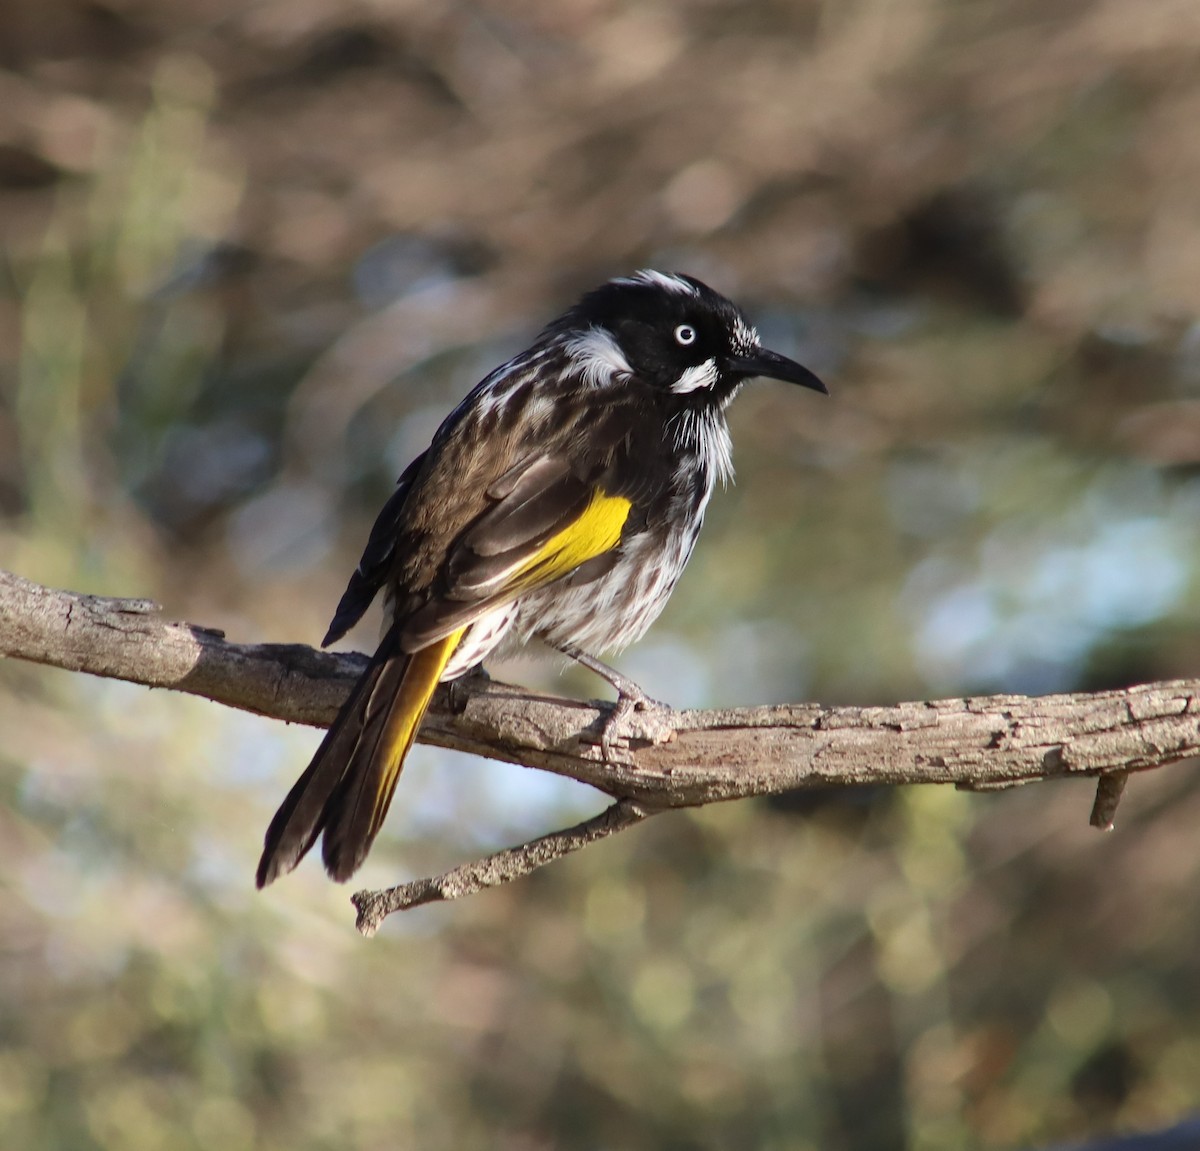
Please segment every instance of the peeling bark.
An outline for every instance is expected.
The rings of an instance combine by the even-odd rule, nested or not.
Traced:
[[[648,739],[633,738],[612,762],[603,761],[597,738],[611,705],[555,698],[489,680],[462,680],[453,693],[440,688],[417,737],[423,742],[546,770],[592,785],[618,802],[608,811],[578,826],[432,879],[416,881],[386,893],[359,893],[360,927],[371,931],[390,910],[459,896],[508,880],[660,811],[810,787],[943,783],[983,790],[1069,776],[1101,777],[1092,823],[1110,828],[1126,775],[1200,755],[1200,679],[1144,684],[1116,691],[1031,697],[995,696],[904,703],[883,707],[827,707],[805,704],[713,710],[673,710],[660,704],[639,719]],[[319,726],[330,723],[366,661],[359,655],[321,652],[300,644],[232,644],[219,630],[166,620],[152,601],[95,597],[49,589],[0,571],[0,656],[185,692],[280,720]]]

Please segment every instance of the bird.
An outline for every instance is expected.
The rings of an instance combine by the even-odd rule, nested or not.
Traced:
[[[408,465],[378,516],[321,646],[335,642],[359,621],[382,590],[384,617],[381,642],[302,775],[285,798],[266,833],[256,879],[259,889],[292,870],[321,837],[324,866],[332,880],[345,881],[361,866],[386,816],[405,760],[437,685],[472,672],[488,657],[536,640],[603,675],[619,692],[610,723],[647,699],[638,686],[598,659],[639,639],[661,612],[692,554],[715,485],[732,480],[731,442],[725,411],[745,382],[760,376],[827,393],[826,385],[808,368],[763,346],[758,332],[737,305],[692,275],[645,270],[601,283],[544,328],[529,347],[488,374],[445,419],[422,454]],[[601,741],[606,758],[612,749],[608,724]]]

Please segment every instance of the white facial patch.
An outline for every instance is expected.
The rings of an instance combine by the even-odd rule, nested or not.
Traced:
[[[610,333],[601,328],[593,327],[581,335],[575,336],[566,343],[565,349],[574,362],[574,366],[588,386],[599,388],[609,386],[620,377],[626,377],[632,374],[632,369],[621,350]]]
[[[671,390],[678,394],[689,393],[701,388],[712,388],[717,382],[719,372],[715,356],[701,363],[687,368],[673,384]]]

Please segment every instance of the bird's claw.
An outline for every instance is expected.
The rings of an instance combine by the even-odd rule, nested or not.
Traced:
[[[618,750],[626,750],[635,744],[656,745],[672,741],[676,735],[676,729],[670,718],[670,708],[642,693],[621,692],[610,713],[603,719],[598,740],[603,760],[607,763],[616,762]]]

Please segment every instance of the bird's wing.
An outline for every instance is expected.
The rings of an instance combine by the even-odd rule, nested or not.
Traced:
[[[638,425],[630,404],[613,399],[590,413],[586,426],[579,422],[576,396],[535,386],[532,370],[512,375],[503,401],[464,403],[442,424],[429,450],[410,465],[377,520],[360,563],[343,596],[326,639],[331,643],[357,622],[381,587],[388,588],[402,652],[416,652],[531,590],[571,574],[575,582],[597,577],[616,557],[603,558],[618,545],[633,503],[619,482],[630,470],[630,427]]]
[[[486,489],[486,506],[456,539],[448,550],[429,599],[403,622],[399,639],[404,650],[415,651],[441,639],[497,607],[556,580],[575,575],[599,576],[614,561],[633,506],[629,495],[618,489],[612,452],[571,457],[565,452],[541,452],[507,471]]]

